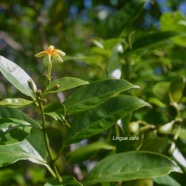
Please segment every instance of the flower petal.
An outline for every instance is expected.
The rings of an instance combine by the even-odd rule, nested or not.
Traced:
[[[62,62],[63,62],[63,60],[60,55],[56,54],[51,56],[54,57],[57,61]]]
[[[66,53],[62,51],[57,49],[57,54],[61,56],[64,56],[65,54]]]
[[[48,54],[47,53],[46,51],[41,51],[43,52],[40,52],[36,54],[35,53],[35,57],[42,57]]]

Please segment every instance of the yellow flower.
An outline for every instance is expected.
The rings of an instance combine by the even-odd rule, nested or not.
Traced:
[[[51,45],[48,47],[49,48],[45,50],[36,54],[35,57],[42,57],[47,55],[49,58],[49,62],[51,62],[51,57],[53,57],[57,60],[61,62],[63,62],[62,56],[66,55],[65,54],[64,52],[58,49],[55,49],[53,45]]]

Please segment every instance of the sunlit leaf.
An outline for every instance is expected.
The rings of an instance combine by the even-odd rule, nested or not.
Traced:
[[[43,166],[47,166],[46,158],[47,156],[47,152],[45,146],[44,139],[41,131],[37,129],[33,129],[32,127],[32,129],[29,136],[24,140],[20,142],[13,144],[5,145],[1,145],[0,148],[0,167],[8,165],[16,162],[20,160],[28,160],[35,163],[45,165]]]
[[[32,89],[30,87],[28,83],[30,80],[32,83],[33,89],[35,90],[37,89],[35,84],[31,78],[23,69],[13,62],[7,59],[2,56],[0,56],[0,70],[1,72],[8,81],[20,91],[24,94],[33,98],[34,98],[34,94]]]
[[[24,114],[21,110],[13,108],[4,107],[0,107],[0,118],[8,118],[6,119],[12,118],[22,120],[27,122],[31,124],[32,126],[32,127],[36,128],[41,129],[41,127],[39,123],[33,119],[28,116],[29,115]]]
[[[0,106],[5,106],[13,108],[25,108],[23,107],[29,106],[33,104],[33,101],[28,100],[20,98],[7,98],[0,101]]]
[[[9,119],[4,118],[0,118],[0,145],[15,143],[21,141],[28,136],[28,135],[30,131],[31,127],[30,123],[29,123],[25,121],[12,118],[7,118]]]
[[[130,180],[145,178],[150,178],[154,177],[163,176],[175,171],[180,171],[177,165],[169,158],[165,156],[158,154],[149,152],[141,151],[130,151],[132,152],[121,153],[109,156],[100,161],[93,169],[90,174],[87,181],[86,180],[85,185],[91,185],[102,182],[127,181]]]

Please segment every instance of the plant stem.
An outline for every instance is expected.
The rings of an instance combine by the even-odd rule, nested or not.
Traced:
[[[49,56],[48,60],[49,58],[48,69],[48,73],[47,78],[48,82],[47,83],[47,87],[51,82],[51,77],[52,65],[51,56]]]
[[[42,117],[43,131],[44,138],[46,147],[49,157],[49,163],[52,163],[53,171],[49,165],[48,170],[49,170],[53,177],[57,178],[59,182],[62,182],[62,178],[60,176],[56,166],[52,157],[52,154],[50,150],[50,146],[47,134],[47,129],[46,120],[42,104],[41,102],[39,105]]]

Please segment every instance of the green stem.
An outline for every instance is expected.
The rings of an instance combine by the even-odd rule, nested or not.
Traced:
[[[46,120],[43,108],[42,103],[39,104],[40,108],[40,109],[42,116],[43,132],[45,143],[46,147],[49,157],[49,162],[52,163],[53,171],[49,165],[48,169],[52,175],[53,177],[57,178],[59,182],[62,182],[62,178],[60,176],[56,166],[52,157],[52,154],[50,150],[50,146],[47,134],[47,129]]]
[[[56,174],[55,173],[50,166],[50,165],[47,164],[45,165],[48,170],[54,178],[56,178]]]
[[[52,67],[52,63],[51,56],[49,56],[48,60],[49,58],[48,69],[47,82],[47,87],[51,82],[51,75]]]

